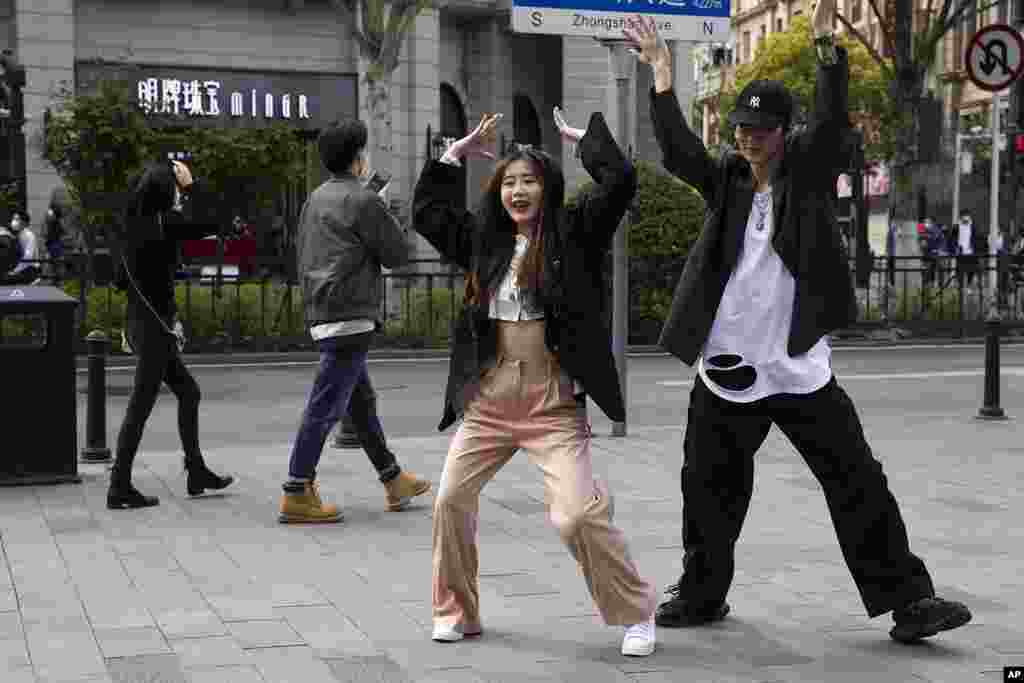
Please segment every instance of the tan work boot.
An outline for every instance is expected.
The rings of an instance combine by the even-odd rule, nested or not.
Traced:
[[[387,495],[387,510],[392,511],[402,510],[414,497],[424,494],[430,490],[432,482],[417,478],[416,476],[403,470],[391,481],[384,483]]]
[[[284,523],[333,523],[342,521],[343,517],[336,504],[324,504],[320,497],[318,484],[314,482],[306,482],[302,491],[293,493],[286,491],[281,500],[279,522]]]

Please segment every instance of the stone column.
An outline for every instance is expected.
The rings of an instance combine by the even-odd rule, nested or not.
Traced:
[[[27,83],[24,89],[27,187],[28,208],[37,229],[46,210],[52,190],[62,183],[54,168],[41,156],[41,140],[44,111],[55,104],[54,96],[61,87],[74,88],[75,36],[74,0],[16,0],[14,4],[14,49],[19,60],[26,68]]]

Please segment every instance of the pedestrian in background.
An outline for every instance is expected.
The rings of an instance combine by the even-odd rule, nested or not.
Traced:
[[[14,235],[17,241],[18,260],[15,266],[4,274],[0,275],[0,284],[11,285],[26,285],[31,284],[39,278],[41,271],[39,260],[38,240],[35,233],[31,227],[31,220],[27,211],[17,210],[12,213],[9,231]]]
[[[624,31],[639,59],[653,68],[654,84],[650,94],[652,119],[666,169],[701,192],[707,207],[704,227],[688,258],[658,343],[697,371],[688,407],[681,481],[683,500],[683,573],[658,609],[657,624],[674,628],[722,620],[730,610],[726,597],[734,575],[734,552],[753,491],[754,457],[774,423],[790,440],[822,486],[843,553],[869,615],[893,614],[892,638],[909,643],[964,624],[972,617],[964,605],[938,598],[923,562],[911,552],[904,523],[879,462],[874,458],[853,403],[832,374],[828,334],[855,321],[857,310],[849,269],[842,251],[834,208],[830,169],[835,168],[847,126],[847,55],[831,38],[836,0],[819,0],[812,18],[818,66],[814,119],[804,131],[787,136],[794,109],[793,98],[781,82],[756,80],[744,87],[728,120],[735,127],[739,152],[712,159],[700,139],[688,127],[673,89],[672,57],[653,20],[640,18]]]
[[[592,114],[587,130],[568,127],[556,107],[555,120],[564,139],[577,146],[583,165],[597,183],[572,210],[564,207],[564,173],[552,157],[537,149],[521,148],[504,157],[486,185],[479,214],[461,209],[459,170],[463,157],[495,158],[489,150],[500,115],[486,115],[473,133],[453,143],[439,161],[428,161],[414,191],[413,226],[447,259],[459,265],[468,275],[464,305],[456,323],[441,430],[463,418],[448,451],[434,509],[433,530],[433,640],[446,642],[481,634],[476,536],[480,490],[521,447],[542,471],[549,517],[578,564],[606,624],[626,626],[621,653],[645,657],[655,651],[654,590],[638,573],[630,557],[624,535],[613,523],[613,500],[604,483],[594,480],[585,397],[589,394],[613,421],[624,421],[625,412],[608,331],[600,311],[604,293],[603,262],[613,236],[637,189],[636,171],[615,142],[600,113]]]
[[[184,452],[184,466],[187,474],[186,491],[191,496],[225,488],[233,482],[233,477],[217,475],[207,467],[200,449],[198,433],[198,412],[201,395],[199,386],[180,357],[180,333],[176,334],[174,324],[177,308],[174,296],[174,275],[177,269],[180,242],[217,233],[212,200],[194,184],[190,170],[183,162],[163,160],[148,164],[131,185],[128,211],[115,250],[120,255],[118,287],[127,292],[126,335],[137,359],[132,392],[118,436],[106,504],[111,509],[138,508],[158,505],[158,497],[141,494],[132,483],[133,465],[144,428],[154,406],[162,383],[166,383],[178,400],[178,428]]]
[[[958,271],[962,284],[965,280],[968,287],[972,286],[978,268],[977,249],[978,239],[971,214],[969,210],[963,208],[957,228],[957,247],[956,251]]]
[[[320,363],[295,441],[280,506],[279,521],[283,523],[339,522],[343,517],[336,504],[322,502],[315,476],[326,438],[347,410],[355,423],[363,445],[385,489],[387,510],[402,510],[412,498],[429,492],[431,483],[403,470],[385,443],[382,426],[366,391],[353,394],[355,388],[369,386],[366,358],[374,335],[381,328],[379,299],[381,266],[393,268],[409,263],[411,248],[405,232],[388,210],[381,196],[363,185],[369,169],[366,157],[369,130],[361,120],[348,120],[325,129],[318,140],[320,159],[332,177],[311,193],[302,210],[298,225],[297,248],[299,278],[310,334],[320,353]]]

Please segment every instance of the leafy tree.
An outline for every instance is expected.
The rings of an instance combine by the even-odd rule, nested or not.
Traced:
[[[74,94],[65,89],[59,93],[56,111],[48,116],[42,141],[43,155],[55,168],[67,187],[81,224],[91,270],[96,247],[114,236],[111,230],[120,224],[129,182],[145,163],[172,149],[191,153],[193,174],[204,179],[215,198],[216,216],[208,216],[227,228],[236,212],[248,204],[273,202],[279,189],[301,176],[303,165],[302,144],[295,132],[280,122],[260,129],[184,128],[186,115],[145,115],[126,80],[108,79],[99,82],[95,93]]]
[[[988,2],[981,0],[943,0],[938,4],[931,0],[921,9],[918,0],[888,0],[883,11],[878,0],[867,0],[881,31],[883,47],[881,52],[873,47],[867,37],[841,12],[836,12],[839,23],[865,47],[882,70],[889,83],[888,94],[894,114],[892,161],[892,180],[890,198],[894,219],[907,224],[916,220],[914,181],[922,157],[918,148],[921,109],[925,96],[925,86],[934,67],[943,37],[966,18],[972,17],[996,5],[1000,1]]]
[[[352,38],[358,46],[361,56],[369,63],[364,79],[371,122],[371,140],[370,151],[374,166],[382,170],[392,171],[392,104],[390,95],[393,73],[398,68],[400,51],[418,16],[432,4],[432,0],[330,0],[338,11]]]
[[[116,225],[129,179],[141,166],[147,156],[150,133],[141,111],[126,84],[115,80],[100,81],[95,93],[88,95],[75,95],[66,86],[57,93],[58,107],[54,113],[47,112],[42,142],[43,157],[53,165],[64,182],[72,199],[86,249],[88,273],[80,295],[83,305],[87,298],[89,285],[94,279],[95,249],[110,236],[110,227]]]
[[[727,112],[732,110],[739,92],[752,80],[763,79],[782,81],[793,95],[798,109],[797,122],[803,122],[813,110],[817,60],[811,39],[811,25],[809,17],[799,15],[792,19],[787,30],[768,36],[753,62],[738,67],[735,82],[723,90],[720,111]],[[888,95],[889,80],[882,68],[874,59],[865,46],[852,36],[842,34],[837,37],[837,43],[847,49],[850,69],[849,100],[852,123],[866,132],[866,157],[871,158],[889,158],[893,150],[895,113]],[[727,116],[719,120],[720,139],[734,143],[732,127],[728,125]]]

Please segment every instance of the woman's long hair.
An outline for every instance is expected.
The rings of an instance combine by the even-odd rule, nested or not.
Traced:
[[[167,161],[149,162],[129,183],[129,200],[128,213],[129,217],[150,217],[171,209],[174,204],[176,180],[171,164]]]
[[[542,304],[549,298],[553,275],[547,272],[545,255],[550,250],[559,248],[565,186],[564,174],[559,164],[548,154],[537,149],[524,147],[511,152],[502,158],[485,187],[479,210],[479,231],[475,238],[472,268],[467,278],[465,298],[468,303],[481,305],[488,302],[508,269],[514,252],[516,225],[502,203],[501,188],[508,166],[517,161],[527,161],[535,167],[542,185],[542,200],[538,223],[519,272],[519,286],[537,293]]]

